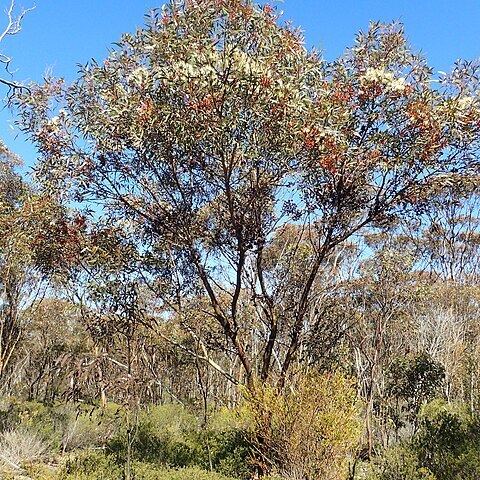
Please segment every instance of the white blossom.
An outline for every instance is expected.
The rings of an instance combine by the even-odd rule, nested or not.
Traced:
[[[149,76],[149,72],[148,68],[144,66],[140,66],[135,69],[131,74],[128,79],[131,82],[137,85],[142,85],[148,80]]]
[[[168,75],[168,71],[172,72],[183,81],[192,81],[204,86],[219,81],[223,72],[228,71],[231,78],[240,78],[252,76],[270,76],[270,72],[259,62],[240,49],[234,49],[230,52],[213,50],[194,52],[185,60],[179,61],[170,67],[163,69],[161,73]]]
[[[466,109],[472,106],[475,100],[472,96],[462,96],[457,99],[457,105],[460,110]]]
[[[401,77],[395,78],[394,73],[388,72],[382,68],[378,68],[368,67],[364,75],[360,77],[360,83],[378,83],[386,87],[387,90],[393,91],[400,92],[404,91],[406,84],[405,78]]]

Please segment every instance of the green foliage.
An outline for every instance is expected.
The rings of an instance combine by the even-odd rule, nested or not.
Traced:
[[[19,174],[15,172],[15,167],[21,166],[21,160],[7,148],[3,141],[0,140],[0,216],[10,212],[21,204],[28,189],[27,185]]]
[[[62,427],[64,419],[63,415],[53,406],[46,406],[37,402],[27,402],[18,400],[14,398],[3,398],[0,403],[0,431],[12,430],[18,428],[28,428],[37,433],[40,437],[48,442],[50,448],[54,450],[59,450],[61,445]]]
[[[159,466],[179,467],[198,466],[208,470],[210,463],[215,471],[228,475],[245,478],[249,475],[248,462],[248,456],[249,450],[241,430],[234,424],[233,413],[221,412],[217,417],[212,417],[212,426],[203,431],[199,427],[197,419],[180,406],[171,404],[171,405],[156,406],[140,413],[137,426],[133,434],[134,438],[132,447],[134,459],[139,462],[143,462]],[[127,451],[127,438],[124,426],[115,437],[110,440],[107,446],[107,453],[114,456],[117,462],[125,464]]]
[[[73,404],[59,404],[47,405],[37,402],[22,401],[18,399],[6,397],[0,400],[0,432],[21,429],[32,431],[48,444],[49,451],[54,452],[67,451],[87,447],[100,447],[118,431],[121,420],[119,416],[119,407],[110,403],[105,411],[95,407],[80,406]]]
[[[106,455],[101,451],[86,451],[67,461],[58,476],[58,480],[119,480],[123,478],[124,472],[123,465],[119,463],[113,456]],[[134,476],[134,480],[232,480],[239,477],[228,477],[218,473],[213,472],[209,472],[199,467],[174,468],[170,468],[153,463],[135,461],[133,466]]]
[[[421,353],[414,356],[399,358],[391,365],[387,372],[387,383],[386,392],[388,397],[395,400],[405,402],[401,407],[407,413],[407,419],[414,422],[418,412],[422,404],[434,398],[445,377],[445,367],[425,353]]]
[[[465,405],[450,405],[442,401],[438,400],[427,405],[422,409],[419,420],[420,424],[419,433],[413,438],[413,444],[421,463],[431,469],[438,480],[446,480],[475,479],[480,477],[480,425],[478,419],[472,416]]]
[[[396,362],[391,365],[387,373],[389,382],[387,389],[387,393],[398,398],[409,401],[409,405],[413,408],[418,408],[421,402],[430,400],[441,385],[445,375],[444,368],[441,364],[433,360],[430,356],[425,353],[421,353],[412,357],[399,358]]]
[[[435,400],[426,405],[421,410],[418,418],[419,430],[411,439],[407,440],[396,446],[386,450],[376,461],[373,478],[380,480],[424,480],[474,480],[480,477],[480,426],[477,419],[471,415],[464,405],[451,405],[439,400]]]
[[[46,463],[36,462],[26,466],[25,469],[24,475],[18,475],[13,477],[13,480],[25,480],[25,476],[26,477],[36,480],[59,480],[58,476],[59,474],[58,465],[54,465]]]
[[[73,452],[61,472],[65,475],[85,473],[86,478],[116,478],[117,473],[123,471],[127,455],[125,416],[125,409],[110,403],[106,410],[68,405],[45,405],[34,402],[25,402],[5,397],[0,404],[1,431],[8,433],[10,439],[14,433],[23,445],[5,444],[4,451],[18,451],[18,458],[29,458],[33,453],[33,446],[41,445],[43,454],[47,445],[49,453]],[[138,426],[134,429],[132,450],[134,463],[138,465],[145,464],[144,471],[166,471],[165,468],[195,467],[201,470],[209,470],[211,465],[214,471],[224,475],[242,479],[250,478],[249,449],[235,412],[224,410],[211,417],[211,424],[205,429],[200,428],[196,417],[180,406],[172,404],[152,407],[139,413]],[[89,450],[79,454],[84,447]],[[103,450],[91,451],[95,447]]]
[[[388,449],[382,453],[381,457],[378,462],[373,468],[374,472],[368,478],[375,480],[436,480],[436,478],[428,468],[421,466],[417,454],[407,447],[398,446],[394,448]]]
[[[237,477],[228,477],[218,473],[205,471],[197,467],[192,467],[177,469],[162,469],[146,464],[140,464],[136,466],[135,473],[135,479],[142,480],[233,480]]]
[[[250,478],[252,467],[250,459],[250,445],[246,441],[244,432],[234,428],[209,430],[207,433],[208,439],[208,446],[212,464],[214,470],[225,475],[245,479]],[[204,468],[208,467],[208,458],[205,458],[203,462]]]
[[[122,465],[118,464],[112,456],[105,455],[104,451],[86,451],[76,455],[72,458],[68,459],[59,474],[59,480],[118,480],[122,478],[124,469]]]
[[[134,458],[140,461],[178,467],[182,467],[194,464],[198,457],[199,443],[198,439],[199,435],[195,417],[189,414],[183,409],[174,405],[153,407],[149,412],[140,412],[138,422],[133,433],[134,438],[132,447]],[[127,434],[125,425],[120,431],[107,445],[107,452],[114,455],[120,461],[125,462],[127,451]]]

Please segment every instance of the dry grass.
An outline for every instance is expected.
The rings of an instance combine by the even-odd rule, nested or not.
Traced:
[[[24,465],[29,464],[39,459],[47,452],[48,446],[39,436],[35,431],[22,428],[5,431],[0,436],[0,466],[10,468],[16,470],[20,470]]]

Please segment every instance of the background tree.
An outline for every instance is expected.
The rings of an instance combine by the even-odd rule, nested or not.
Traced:
[[[458,284],[467,284],[474,285],[478,283],[478,249],[479,241],[478,194],[476,184],[453,185],[449,188],[443,189],[434,196],[430,204],[430,208],[407,223],[406,235],[418,250],[417,256],[419,263],[418,268],[422,268],[431,275],[434,280],[438,278]]]
[[[42,296],[45,286],[35,266],[32,238],[33,230],[29,220],[32,204],[29,200],[29,188],[20,175],[13,170],[21,161],[3,145],[0,160],[0,376],[3,376],[15,352],[23,330],[28,314],[26,310],[33,305],[37,298]]]

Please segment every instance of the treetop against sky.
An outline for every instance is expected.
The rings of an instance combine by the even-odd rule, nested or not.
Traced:
[[[341,0],[334,2],[315,0],[287,0],[277,3],[278,9],[284,11],[284,18],[303,28],[307,45],[321,48],[327,60],[332,60],[353,44],[355,34],[361,29],[367,29],[369,21],[378,20],[388,22],[395,20],[403,21],[412,46],[423,51],[431,65],[437,70],[448,71],[457,58],[471,60],[480,56],[480,31],[477,26],[480,19],[480,3],[475,0],[462,0],[455,2],[448,0],[401,0],[387,2],[380,0]],[[84,64],[93,58],[100,61],[107,56],[107,51],[123,32],[132,32],[144,24],[144,17],[149,9],[161,6],[162,1],[148,0],[84,0],[80,1],[64,0],[17,0],[17,6],[27,8],[35,4],[36,8],[25,17],[21,34],[4,40],[0,50],[13,58],[12,65],[16,80],[41,82],[44,74],[49,70],[57,77],[65,77],[67,81],[75,79],[79,64]],[[17,134],[11,127],[12,113],[5,109],[0,116],[0,137],[30,165],[34,160],[34,151],[22,138],[14,139]],[[4,10],[8,7],[10,0],[0,0],[0,7]]]

